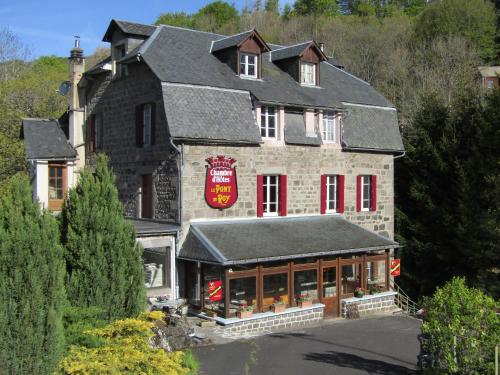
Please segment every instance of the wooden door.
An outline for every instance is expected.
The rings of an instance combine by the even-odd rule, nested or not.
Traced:
[[[337,266],[323,266],[320,268],[321,274],[321,302],[325,305],[324,314],[328,316],[334,317],[338,317],[338,305],[339,301],[338,296],[338,270]]]
[[[153,218],[153,193],[152,175],[150,174],[148,175],[143,175],[142,178],[142,207],[141,218]]]

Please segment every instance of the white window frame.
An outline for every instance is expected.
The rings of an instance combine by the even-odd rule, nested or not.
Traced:
[[[255,80],[258,76],[258,55],[254,54],[242,53],[240,53],[240,70],[239,72],[241,77],[250,78],[255,78]],[[254,66],[254,74],[252,75],[248,73],[249,69],[250,68],[248,67],[252,65]],[[249,61],[249,57],[254,57],[254,64],[250,64]],[[242,74],[241,70],[243,66],[243,72]]]
[[[263,216],[279,216],[279,200],[280,196],[279,192],[280,188],[280,175],[263,175],[263,183],[262,187],[264,191],[263,190]],[[272,185],[276,187],[274,196],[271,198],[271,189]],[[270,208],[272,204],[275,204],[276,210],[272,212]],[[275,179],[274,183],[271,179]],[[266,194],[264,194],[265,190]]]
[[[371,199],[372,199],[371,195],[372,185],[372,176],[370,175],[362,175],[361,178],[361,211],[363,211],[367,212],[371,210],[371,206],[372,204]],[[368,192],[367,196],[365,196],[365,186],[368,186]]]
[[[326,213],[338,213],[338,207],[339,203],[338,198],[339,180],[338,175],[327,175],[326,178]],[[331,196],[330,191],[330,186],[334,186],[334,197]],[[333,207],[331,207],[331,203],[333,203]]]
[[[277,117],[278,108],[271,106],[261,106],[260,126],[261,136],[265,139],[277,139],[278,129],[278,115]],[[269,136],[269,129],[270,131],[269,121],[270,117],[274,119],[274,136]],[[273,109],[274,114],[269,114],[269,109]]]
[[[300,81],[302,85],[312,86],[316,86],[316,64],[312,63],[302,62],[300,62]]]
[[[322,138],[325,143],[337,143],[337,118],[338,114],[334,112],[323,112],[323,121]]]
[[[143,143],[144,147],[148,147],[151,146],[151,131],[152,111],[152,107],[151,103],[146,103],[148,104],[144,104],[143,111]]]

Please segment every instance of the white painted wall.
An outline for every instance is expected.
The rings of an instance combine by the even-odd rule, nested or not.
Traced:
[[[34,162],[34,183],[33,181],[34,188],[33,190],[34,198],[38,200],[43,208],[48,208],[48,162],[39,160]]]

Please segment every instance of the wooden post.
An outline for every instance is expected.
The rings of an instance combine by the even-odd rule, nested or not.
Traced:
[[[225,279],[224,281],[224,285],[225,289],[224,294],[225,299],[224,308],[224,318],[228,318],[229,316],[230,295],[230,280],[228,276],[229,274],[229,269],[225,267],[224,272]]]

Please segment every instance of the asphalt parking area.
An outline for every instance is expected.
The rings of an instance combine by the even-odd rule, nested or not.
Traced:
[[[263,375],[272,374],[330,374],[341,375],[372,374],[395,375],[416,374],[417,357],[419,350],[417,336],[420,331],[420,321],[404,316],[384,316],[375,318],[356,320],[336,320],[332,322],[325,321],[321,326],[317,327],[271,334],[250,339],[235,341],[230,343],[197,348],[194,352],[201,364],[200,375],[249,374]]]

